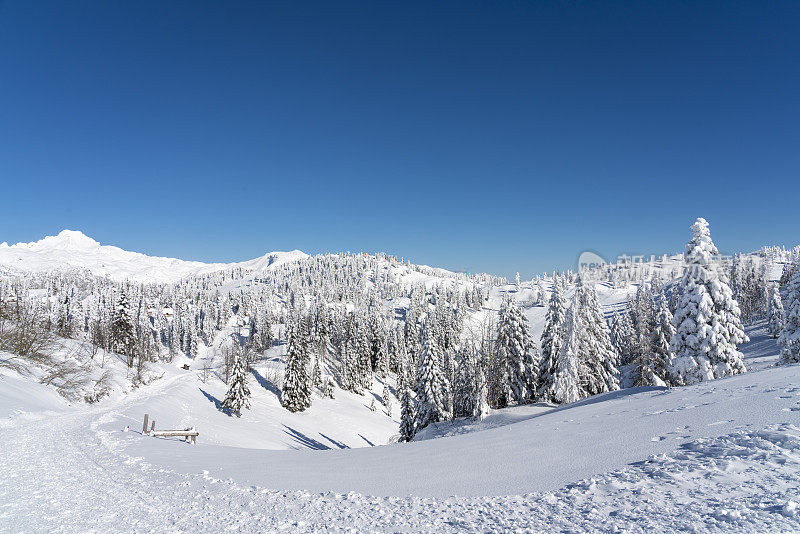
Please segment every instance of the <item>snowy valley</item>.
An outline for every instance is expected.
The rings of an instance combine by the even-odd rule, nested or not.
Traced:
[[[800,531],[800,248],[767,247],[727,258],[718,254],[705,219],[696,220],[684,253],[515,280],[417,265],[387,255],[274,252],[246,262],[208,264],[148,256],[99,243],[75,230],[0,250],[0,531],[359,531],[744,531]],[[197,445],[152,433],[160,429],[197,430]]]

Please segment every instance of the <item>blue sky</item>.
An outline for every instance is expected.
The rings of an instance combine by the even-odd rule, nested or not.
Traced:
[[[145,253],[211,261],[242,260],[273,250],[336,251],[386,251],[418,263],[510,275],[573,267],[581,250],[592,249],[604,255],[681,251],[694,217],[706,217],[721,251],[753,250],[764,244],[800,244],[798,197],[800,190],[800,3],[761,2],[217,2],[6,2],[0,3],[0,241],[31,241],[71,227],[102,241]]]

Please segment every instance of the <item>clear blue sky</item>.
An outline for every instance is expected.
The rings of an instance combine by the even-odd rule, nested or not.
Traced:
[[[48,2],[40,0],[0,2],[0,241],[31,241],[68,227],[130,250],[209,261],[243,260],[274,249],[386,251],[419,263],[509,275],[573,267],[580,251],[590,249],[605,255],[681,251],[694,217],[706,216],[721,251],[752,250],[764,244],[800,244],[800,2],[280,2]]]

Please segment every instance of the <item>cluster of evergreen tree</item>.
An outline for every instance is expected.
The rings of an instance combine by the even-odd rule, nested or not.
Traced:
[[[612,339],[621,357],[621,363],[633,365],[633,385],[683,385],[744,372],[745,367],[737,347],[748,339],[743,330],[739,305],[730,286],[705,220],[699,218],[692,227],[693,236],[686,248],[684,273],[680,280],[668,288],[661,286],[658,275],[648,282],[640,282],[633,302],[611,319]],[[738,281],[738,292],[749,302],[751,318],[762,314],[766,308],[774,332],[782,322],[779,293],[770,290],[770,299],[762,296],[766,267],[755,267],[755,262],[735,257],[730,276]],[[764,249],[762,256],[771,260],[777,251]]]
[[[633,386],[663,386],[670,383],[669,367],[672,359],[670,343],[675,331],[673,319],[665,289],[656,278],[649,283],[640,283],[633,301],[623,309],[613,314],[610,323],[612,342],[618,351],[620,365],[630,365],[632,369]]]
[[[745,257],[740,254],[736,254],[733,259],[730,276],[730,286],[734,297],[739,305],[742,322],[749,323],[764,316],[767,305],[767,274],[769,263],[766,261],[756,262],[756,258],[752,256]]]
[[[282,406],[293,412],[309,408],[316,394],[332,398],[335,385],[358,395],[380,387],[384,412],[392,414],[391,378],[396,378],[401,440],[407,441],[428,425],[457,417],[483,417],[489,409],[534,402],[564,403],[620,388],[620,366],[629,366],[634,385],[681,385],[745,371],[737,345],[746,340],[741,322],[766,315],[769,334],[780,338],[783,363],[800,362],[800,270],[795,268],[800,250],[765,248],[756,256],[736,256],[730,270],[722,267],[705,219],[695,221],[678,282],[678,264],[667,257],[605,265],[590,273],[554,275],[524,284],[517,276],[514,294],[502,304],[496,323],[484,323],[477,331],[469,313],[482,309],[491,286],[508,283],[503,279],[484,275],[461,275],[413,265],[386,255],[328,254],[282,264],[264,273],[237,267],[165,284],[117,283],[82,271],[1,276],[0,295],[26,296],[59,335],[84,340],[121,355],[132,369],[156,359],[168,360],[182,354],[191,358],[215,353],[223,335],[234,349],[225,355],[219,374],[229,388],[221,407],[238,416],[249,406],[248,367],[279,343],[287,348],[281,395]],[[635,297],[606,321],[594,290],[597,281],[621,288],[639,280]],[[537,348],[521,308],[547,302],[544,328]],[[791,256],[781,281],[787,296],[782,304],[779,285],[766,283],[769,267]],[[420,274],[433,277],[427,284],[416,282]]]

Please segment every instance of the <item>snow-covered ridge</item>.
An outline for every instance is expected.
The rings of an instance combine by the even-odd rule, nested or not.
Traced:
[[[127,251],[113,245],[103,245],[79,231],[64,230],[55,236],[48,236],[36,242],[0,246],[0,265],[14,270],[38,272],[67,269],[86,269],[96,275],[118,280],[129,280],[137,282],[173,282],[189,276],[208,273],[234,267],[239,267],[260,271],[267,270],[276,266],[309,257],[299,250],[288,252],[270,252],[261,257],[242,262],[230,263],[208,263],[153,256]]]

